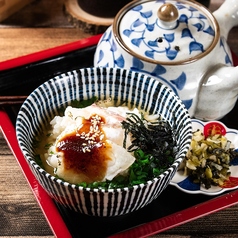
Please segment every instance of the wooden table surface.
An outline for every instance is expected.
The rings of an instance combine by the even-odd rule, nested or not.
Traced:
[[[4,21],[0,23],[0,61],[4,61],[10,59],[71,42],[91,36],[84,32],[80,29],[75,28],[67,19],[63,11],[63,0],[54,1],[40,0],[36,0]],[[18,164],[7,145],[2,134],[0,132],[0,232],[0,237],[53,237],[52,232],[23,175]],[[236,205],[213,214],[198,219],[161,233],[158,237],[184,238],[191,237],[238,237],[238,205]],[[238,55],[238,28],[236,27],[230,32],[228,41],[232,50]],[[212,0],[210,8],[214,11],[223,1]]]

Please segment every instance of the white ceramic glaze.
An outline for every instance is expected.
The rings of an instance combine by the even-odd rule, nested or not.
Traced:
[[[238,68],[230,69],[233,64],[230,50],[226,40],[229,31],[233,26],[238,25],[238,5],[236,0],[226,0],[222,6],[213,14],[207,9],[200,4],[192,1],[158,0],[141,0],[134,1],[123,8],[117,15],[113,23],[103,35],[99,42],[95,53],[94,62],[94,66],[107,67],[116,67],[128,69],[151,75],[171,88],[181,99],[189,111],[190,115],[205,120],[213,120],[221,118],[231,110],[235,104],[238,92]],[[158,10],[165,4],[171,4],[177,8],[179,17],[171,19],[163,20],[158,15]],[[229,93],[224,103],[224,110],[220,110],[220,103],[217,97],[220,92],[224,94]],[[209,87],[207,83],[212,75],[216,75],[221,79],[212,84],[217,86]],[[213,103],[203,103],[209,100]],[[230,76],[225,76],[228,72]],[[223,76],[227,79],[222,80]],[[230,93],[232,89],[232,96]]]

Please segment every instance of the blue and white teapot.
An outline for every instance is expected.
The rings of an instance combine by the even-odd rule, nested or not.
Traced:
[[[226,0],[221,7],[212,14],[209,10],[202,5],[194,1],[178,0],[139,0],[133,1],[120,10],[115,18],[112,26],[110,26],[100,39],[95,53],[94,62],[94,66],[105,67],[116,67],[129,69],[151,75],[171,88],[181,99],[189,111],[191,117],[195,117],[204,120],[213,120],[221,118],[229,112],[234,106],[236,102],[238,93],[238,67],[233,67],[233,64],[230,49],[226,42],[229,31],[233,26],[238,25],[238,0]]]

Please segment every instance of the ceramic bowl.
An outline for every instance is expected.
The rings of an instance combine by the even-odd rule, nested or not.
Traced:
[[[165,189],[173,177],[180,163],[183,159],[189,148],[192,135],[192,130],[191,121],[187,110],[178,97],[170,90],[165,86],[156,80],[148,76],[138,73],[122,69],[104,68],[88,68],[68,72],[53,78],[46,82],[31,93],[22,106],[17,117],[16,128],[17,138],[21,149],[31,169],[39,182],[49,195],[59,203],[66,207],[85,214],[95,216],[116,216],[132,212],[147,205],[157,198],[161,192]],[[34,148],[33,143],[36,136],[52,119],[58,112],[62,106],[66,107],[70,104],[72,100],[83,100],[95,97],[102,100],[106,99],[110,97],[118,103],[126,102],[128,106],[139,108],[151,114],[159,113],[166,120],[176,129],[175,136],[178,147],[178,152],[172,165],[163,173],[158,177],[144,184],[137,185],[129,188],[127,187],[120,189],[87,189],[64,181],[51,175],[38,165],[34,158]]]

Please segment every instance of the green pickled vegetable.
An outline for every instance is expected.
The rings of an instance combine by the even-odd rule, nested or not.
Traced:
[[[191,180],[195,183],[199,183],[204,185],[207,190],[213,186],[221,186],[229,179],[230,173],[229,167],[230,163],[238,154],[231,146],[231,142],[224,136],[219,134],[211,135],[206,138],[201,130],[196,130],[198,131],[193,132],[193,136],[189,151],[188,152],[185,159],[182,164],[183,165],[179,168],[184,170],[184,175],[189,176]]]

